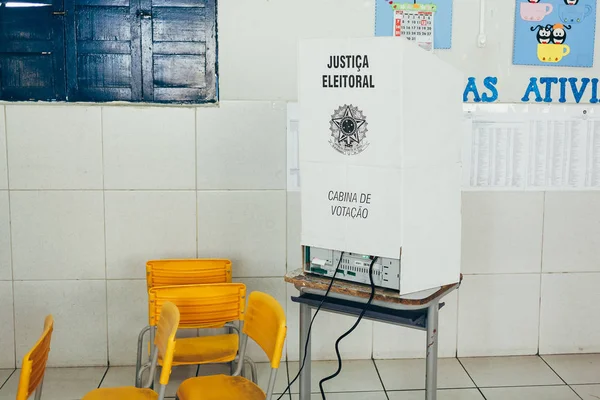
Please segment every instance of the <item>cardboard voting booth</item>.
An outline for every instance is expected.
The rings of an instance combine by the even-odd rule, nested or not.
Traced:
[[[302,225],[301,245],[390,258],[400,260],[400,290],[402,294],[424,290],[459,281],[460,270],[461,226],[461,188],[462,94],[464,83],[462,74],[433,54],[402,38],[379,38],[306,40],[301,42],[299,55],[300,159]]]

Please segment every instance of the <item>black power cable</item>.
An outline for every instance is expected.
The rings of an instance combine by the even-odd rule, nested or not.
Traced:
[[[310,337],[313,323],[331,289],[334,282],[342,261],[345,252],[341,252],[339,260],[335,270],[328,287],[325,293],[310,322],[308,330],[307,339],[305,343],[303,360],[298,372],[294,379],[291,381],[283,392],[276,400],[280,400],[296,381],[299,377],[301,372],[304,367],[306,361],[308,350],[308,344],[310,340]],[[307,378],[310,379],[310,377]]]
[[[379,257],[373,257],[371,263],[369,267],[369,274],[371,290],[370,296],[365,306],[353,326],[336,340],[335,347],[338,363],[338,367],[335,373],[324,378],[319,382],[320,391],[323,400],[326,400],[326,398],[323,387],[323,383],[334,378],[339,375],[342,369],[342,361],[339,349],[339,344],[343,339],[349,335],[354,331],[361,321],[364,315],[368,310],[373,299],[375,294],[375,287],[373,279],[373,268],[376,261]]]

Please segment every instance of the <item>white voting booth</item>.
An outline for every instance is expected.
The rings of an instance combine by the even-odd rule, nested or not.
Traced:
[[[462,94],[464,83],[462,74],[432,54],[403,38],[379,38],[307,40],[301,42],[299,58],[300,159],[303,262],[307,266],[310,248],[327,249],[400,260],[399,288],[401,295],[459,282],[461,245],[461,194]]]

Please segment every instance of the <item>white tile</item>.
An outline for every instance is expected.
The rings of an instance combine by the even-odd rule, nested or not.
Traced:
[[[373,358],[378,359],[423,358],[424,358],[426,353],[426,332],[394,325],[381,323],[374,323],[373,336]],[[457,328],[458,308],[458,291],[454,291],[442,299],[445,305],[440,311],[439,318],[438,353],[439,357],[456,357]]]
[[[462,272],[466,274],[479,273],[516,273],[539,272],[541,268],[543,209],[544,193],[530,192],[464,192],[462,202]]]
[[[446,389],[446,390],[437,390],[437,399],[442,400],[485,400],[478,389]],[[387,394],[389,400],[422,400],[425,396],[425,391],[388,391]]]
[[[11,369],[0,369],[0,389],[8,379],[13,373],[15,371],[12,367]]]
[[[287,271],[291,271],[302,268],[301,233],[301,222],[300,199],[300,192],[287,192],[287,262]]]
[[[80,368],[47,368],[45,374],[43,385],[42,400],[79,400],[86,394],[98,387],[106,371],[106,367],[92,367]],[[0,400],[11,400],[15,399],[21,370],[17,370],[11,377],[6,384],[0,391]]]
[[[195,112],[193,108],[156,107],[148,108],[126,107],[103,107],[103,125],[105,188],[110,189],[195,189]]]
[[[461,362],[478,387],[498,387],[511,386],[558,385],[563,383],[561,379],[552,371],[542,359],[536,356],[529,356],[525,357],[499,357],[477,358],[460,358]]]
[[[584,400],[598,400],[600,397],[600,385],[576,385],[571,388]]]
[[[324,383],[324,389],[326,393],[341,392],[359,392],[382,391],[384,390],[372,360],[349,360],[343,357],[342,371],[337,377]],[[334,373],[337,369],[338,365],[337,361],[324,361],[312,362],[311,369],[311,389],[312,393],[319,393],[319,382],[324,378]],[[291,381],[298,373],[298,362],[288,362],[288,367]],[[292,387],[292,393],[298,393],[298,379]]]
[[[569,385],[578,384],[600,384],[600,354],[583,354],[579,355],[547,355],[542,357],[558,375]]]
[[[5,120],[5,116],[4,114],[5,110],[5,106],[0,106],[0,190],[8,189],[8,172],[7,165],[8,167],[7,154],[6,141]]]
[[[109,361],[111,366],[135,365],[137,350],[136,346],[139,332],[148,324],[148,302],[145,280],[107,280],[108,318],[108,339]],[[143,360],[147,360],[147,347],[143,347],[145,352]]]
[[[224,101],[219,103],[219,107],[197,108],[197,176],[199,189],[243,189],[247,190],[270,189],[286,189],[286,104],[281,102],[238,102]]]
[[[572,273],[568,274],[542,274],[542,295],[540,317],[540,341],[539,348],[541,354],[582,353],[593,353],[600,352],[600,342],[597,337],[600,330],[600,320],[592,316],[598,315],[598,304],[600,300],[600,293],[598,289],[600,282],[600,273]]]
[[[387,391],[394,390],[406,390],[425,389],[426,364],[424,359],[415,359],[411,360],[375,360],[376,366],[384,386]],[[442,389],[451,388],[469,388],[475,386],[462,366],[456,358],[440,358],[438,362],[438,388]]]
[[[331,1],[307,0],[297,3],[289,1],[269,2],[254,0],[241,2],[233,0],[225,0],[218,3],[219,49],[219,91],[221,100],[266,100],[277,99],[292,100],[297,98],[297,44],[299,38],[312,37],[364,37],[373,36],[373,28],[374,2],[361,0],[341,0]],[[259,15],[260,19],[249,17]],[[343,8],[343,18],[339,13]],[[289,16],[293,8],[293,17]]]
[[[232,262],[233,276],[242,277],[267,277],[282,276],[285,272],[286,248],[286,191],[233,191],[229,192],[198,192],[198,257],[229,258]]]
[[[600,192],[547,192],[546,196],[544,222],[543,272],[582,272],[589,271],[600,272],[600,265],[597,261],[600,257]]]
[[[13,293],[12,282],[8,281],[0,281],[0,303],[3,307],[0,307],[0,321],[4,321],[0,326],[0,368],[15,368],[15,356],[14,345],[15,337],[14,333],[13,300]],[[43,321],[42,321],[39,328],[40,333],[43,326]]]
[[[285,311],[287,301],[286,296],[286,284],[283,279],[283,277],[279,277],[275,278],[234,278],[233,282],[240,282],[245,284],[247,289],[247,297],[254,291],[260,291],[268,294],[274,297],[279,303]],[[269,362],[268,358],[264,352],[256,343],[249,339],[247,354],[254,362]],[[286,347],[284,343],[282,360],[286,360]]]
[[[493,388],[481,389],[484,395],[487,400],[512,400],[516,399],[539,400],[579,400],[579,398],[572,389],[565,385],[561,386],[524,387],[506,388]]]
[[[457,354],[462,357],[469,356],[528,355],[537,353],[538,345],[540,278],[538,274],[523,274],[519,275],[495,275],[465,276],[459,291],[458,326],[458,343]]]
[[[17,105],[19,106],[6,106],[8,159],[11,189],[101,189],[103,185],[101,121],[101,111],[100,107],[64,106]]]
[[[106,209],[106,238],[107,278],[112,279],[145,279],[145,263],[151,259],[180,258],[194,258],[196,254],[196,195],[194,191],[178,191],[162,192],[140,191],[107,191],[105,195]]]
[[[17,366],[21,366],[21,359],[40,336],[45,316],[52,313],[55,321],[52,344],[48,365],[59,367],[107,365],[107,325],[106,302],[106,282],[102,280],[92,281],[18,281],[14,283],[15,299]]]
[[[96,191],[12,191],[10,195],[11,209],[13,262],[14,280],[42,279],[105,279],[104,226],[103,193]]]
[[[10,219],[9,196],[8,191],[0,190],[0,280],[12,280],[12,266],[10,228]]]
[[[312,360],[336,360],[335,340],[353,326],[356,321],[356,317],[337,314],[320,311],[314,322],[311,333]],[[363,319],[353,332],[341,342],[339,348],[343,360],[357,360],[370,359],[372,355],[373,329],[373,322]],[[298,296],[298,292],[293,285],[287,284],[287,310],[286,314],[287,320],[287,352],[289,360],[299,360],[299,304],[291,301],[290,296]]]

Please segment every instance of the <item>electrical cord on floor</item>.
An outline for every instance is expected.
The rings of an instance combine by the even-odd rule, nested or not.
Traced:
[[[307,339],[305,343],[304,352],[304,356],[298,372],[294,379],[291,381],[283,392],[276,400],[280,400],[296,381],[299,377],[302,370],[305,364],[308,351],[308,345],[310,338],[313,323],[324,302],[330,291],[335,280],[336,276],[341,264],[345,252],[341,252],[339,260],[335,270],[328,287],[310,322],[308,330]]]
[[[323,386],[324,382],[332,379],[339,375],[342,369],[342,361],[339,349],[339,344],[343,339],[349,335],[354,331],[361,321],[364,315],[368,310],[374,297],[375,293],[375,287],[373,279],[373,268],[376,261],[379,257],[373,257],[371,263],[369,267],[369,276],[370,280],[371,292],[370,296],[365,306],[353,326],[336,340],[335,347],[338,363],[338,367],[336,372],[324,378],[319,382],[320,392],[323,400],[327,400],[326,399]]]

